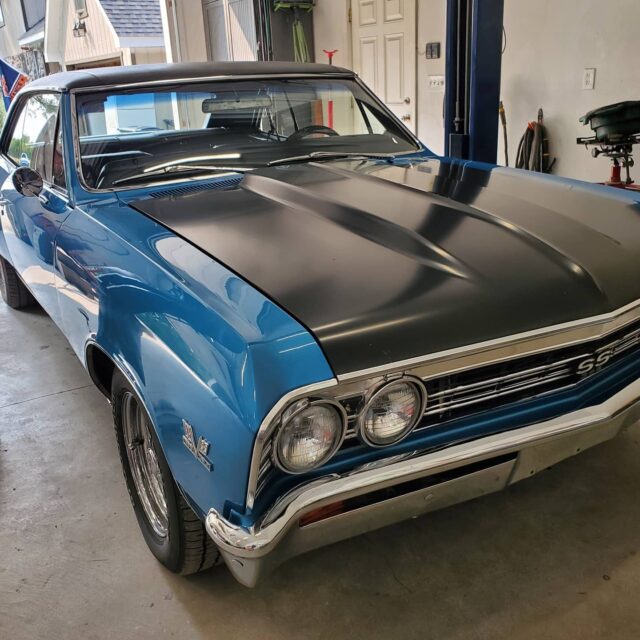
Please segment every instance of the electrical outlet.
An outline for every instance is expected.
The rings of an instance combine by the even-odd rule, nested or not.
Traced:
[[[427,86],[429,90],[434,91],[440,91],[444,90],[445,82],[445,76],[441,75],[429,75],[428,78],[428,82]]]
[[[586,68],[583,70],[582,85],[582,90],[594,90],[595,86],[595,82],[596,68]]]

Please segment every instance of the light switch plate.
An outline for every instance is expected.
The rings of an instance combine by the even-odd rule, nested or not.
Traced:
[[[428,82],[427,86],[429,90],[434,91],[443,91],[445,84],[445,76],[441,75],[428,75]]]
[[[596,70],[595,68],[585,68],[583,72],[582,87],[583,90],[594,90],[595,86],[595,82]]]

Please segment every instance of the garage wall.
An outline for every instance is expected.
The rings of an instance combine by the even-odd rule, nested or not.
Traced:
[[[335,65],[347,68],[352,68],[351,40],[351,33],[349,19],[350,0],[324,0],[318,2],[313,12],[314,30],[314,44],[315,62],[326,63],[328,59],[323,50],[338,50],[333,59]]]
[[[418,0],[417,33],[417,86],[418,106],[417,113],[418,127],[417,134],[421,141],[437,154],[444,154],[444,133],[443,114],[444,88],[429,89],[429,76],[443,76],[445,71],[446,0]],[[425,56],[425,46],[427,42],[441,42],[441,58],[433,60],[427,60]]]
[[[640,56],[640,40],[637,31],[640,20],[640,2],[636,0],[616,0],[604,3],[596,0],[505,0],[505,26],[507,37],[507,48],[503,57],[502,74],[502,98],[507,109],[510,162],[514,162],[518,142],[529,120],[535,119],[538,107],[542,105],[551,140],[552,152],[558,159],[553,173],[593,181],[603,180],[608,174],[609,160],[605,158],[593,159],[589,152],[575,143],[576,137],[590,135],[590,129],[580,124],[577,119],[593,108],[623,100],[640,99],[640,68],[636,63]],[[582,90],[583,68],[596,67],[595,90]],[[500,140],[499,161],[504,162],[502,140]],[[635,175],[640,181],[640,171],[636,170]]]

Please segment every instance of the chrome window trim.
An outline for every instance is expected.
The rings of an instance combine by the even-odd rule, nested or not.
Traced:
[[[203,83],[213,81],[244,80],[275,79],[316,78],[348,78],[353,79],[357,76],[352,72],[346,71],[341,72],[338,71],[329,73],[289,73],[285,74],[269,73],[247,74],[233,74],[177,78],[161,80],[149,80],[137,82],[121,83],[106,85],[99,84],[85,87],[69,88],[70,93],[89,93],[97,90],[102,91],[126,89],[127,88],[138,88],[187,83]]]
[[[247,490],[246,507],[251,510],[255,503],[255,493],[262,448],[276,425],[279,414],[290,403],[311,395],[336,399],[364,393],[369,389],[399,374],[418,377],[423,380],[566,347],[598,340],[640,319],[640,299],[611,312],[470,345],[460,347],[337,376],[336,378],[290,391],[279,400],[264,418],[258,430],[254,446]]]

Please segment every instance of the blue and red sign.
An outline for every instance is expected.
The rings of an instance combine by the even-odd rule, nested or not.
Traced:
[[[2,89],[2,93],[5,109],[8,109],[11,102],[20,89],[26,85],[29,80],[27,76],[4,60],[0,59],[0,76]]]

